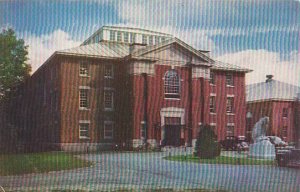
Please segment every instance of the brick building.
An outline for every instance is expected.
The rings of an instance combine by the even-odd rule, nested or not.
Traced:
[[[271,135],[275,135],[280,137],[284,140],[288,142],[296,142],[299,134],[299,127],[300,123],[299,114],[300,110],[299,99],[300,87],[289,84],[272,79],[273,77],[272,75],[268,75],[265,82],[258,83],[247,86],[247,108],[248,114],[251,114],[248,119],[248,128],[247,126],[248,137],[250,137],[251,130],[254,125],[261,117],[268,116],[270,119],[268,134]]]
[[[213,60],[208,54],[208,51],[197,50],[171,35],[147,30],[133,28],[105,26],[101,28],[85,41],[81,46],[56,52],[44,63],[20,89],[20,94],[14,103],[15,115],[15,121],[23,130],[29,141],[36,143],[43,143],[56,144],[64,150],[82,150],[87,146],[94,150],[113,143],[126,143],[136,147],[146,141],[152,146],[161,145],[173,145],[194,144],[199,126],[203,124],[210,124],[218,135],[218,139],[223,139],[228,135],[245,135],[246,116],[245,74],[251,70]]]

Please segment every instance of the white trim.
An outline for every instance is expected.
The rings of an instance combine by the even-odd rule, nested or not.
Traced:
[[[216,96],[216,93],[210,93],[210,96]]]
[[[227,94],[227,97],[235,97],[235,95],[233,94]]]
[[[216,123],[210,123],[211,126],[216,126]]]
[[[165,117],[180,117],[181,119],[181,125],[184,125],[185,124],[185,120],[184,115],[185,117],[185,112],[184,108],[168,107],[166,108],[161,108],[160,114],[161,118],[161,126],[164,126],[165,124]]]
[[[227,123],[227,126],[235,126],[235,124],[233,123]]]
[[[79,120],[79,123],[90,123],[90,120]]]
[[[90,89],[90,87],[88,86],[79,86],[79,89]]]

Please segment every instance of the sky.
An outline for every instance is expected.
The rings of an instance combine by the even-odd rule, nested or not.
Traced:
[[[264,81],[267,74],[273,74],[275,79],[300,86],[300,70],[299,53],[300,35],[299,31],[300,15],[300,0],[294,0],[163,0],[89,0],[83,1],[75,0],[0,0],[0,28],[10,27],[15,30],[18,38],[23,38],[29,47],[29,62],[32,66],[34,72],[54,51],[76,47],[103,25],[125,26],[142,28],[169,33],[179,38],[197,49],[209,50],[213,59],[252,69],[254,71],[246,75],[246,83],[249,84]]]

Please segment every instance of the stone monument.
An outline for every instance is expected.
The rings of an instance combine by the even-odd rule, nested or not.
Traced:
[[[249,150],[249,157],[257,158],[262,159],[272,159],[274,160],[276,155],[275,152],[275,147],[270,141],[268,137],[266,137],[266,133],[268,128],[269,122],[269,117],[263,117],[256,123],[252,131],[252,138],[254,142],[254,143],[250,145]]]

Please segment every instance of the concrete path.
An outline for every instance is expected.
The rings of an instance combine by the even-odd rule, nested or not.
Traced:
[[[53,172],[42,174],[30,174],[19,176],[0,177],[0,184],[7,191],[25,191],[29,190],[36,191],[67,190],[106,191],[111,191],[119,189],[133,189],[140,191],[157,188],[172,189],[190,189],[197,188],[218,189],[241,192],[244,191],[261,191],[296,192],[300,191],[300,171],[296,169],[285,168],[281,168],[273,166],[246,166],[224,165],[215,165],[175,162],[163,160],[162,157],[169,155],[190,153],[191,151],[187,152],[183,149],[171,149],[164,152],[158,153],[110,153],[83,155],[79,157],[95,162],[93,167],[79,169],[68,171]]]

